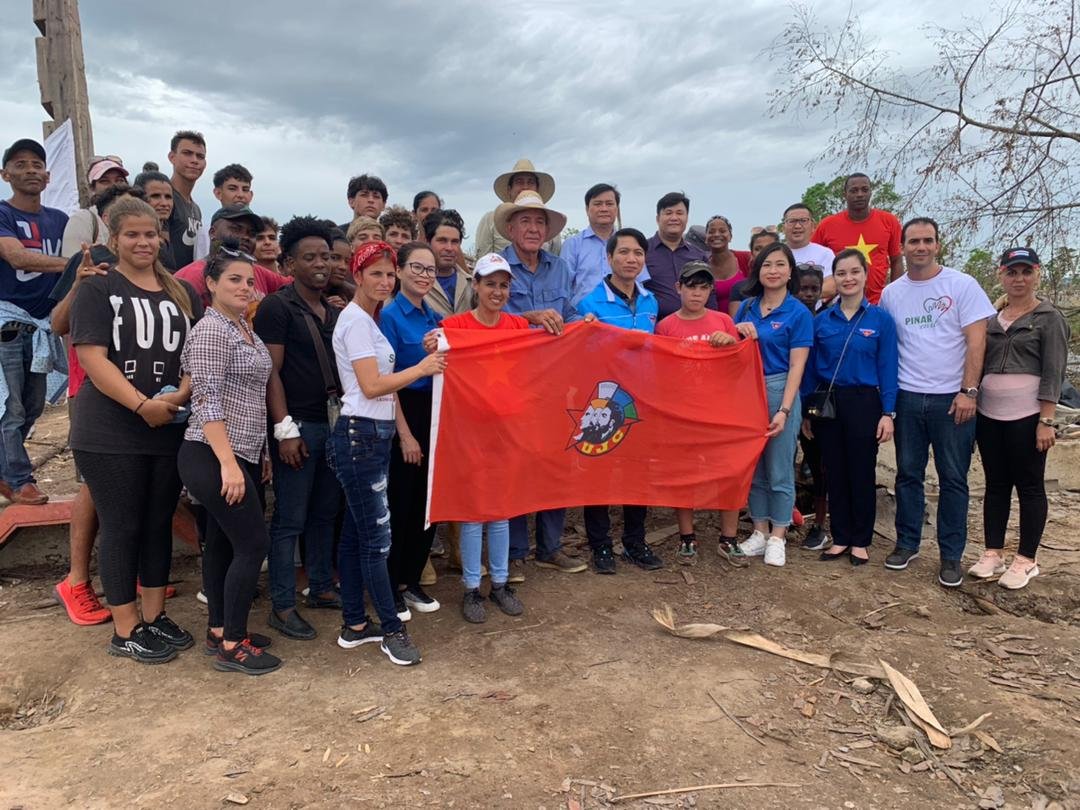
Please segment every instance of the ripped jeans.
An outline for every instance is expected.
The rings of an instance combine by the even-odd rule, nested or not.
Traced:
[[[391,544],[390,517],[387,499],[387,480],[392,437],[396,431],[394,421],[342,416],[335,425],[327,446],[327,459],[343,487],[347,508],[339,544],[338,563],[344,624],[358,626],[368,621],[364,606],[365,587],[377,613],[384,633],[400,631],[403,626],[396,613],[393,590],[387,568],[387,559]]]

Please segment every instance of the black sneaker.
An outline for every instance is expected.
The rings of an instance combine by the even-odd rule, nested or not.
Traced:
[[[516,594],[514,589],[508,585],[492,586],[489,597],[505,614],[512,616],[520,616],[524,611],[524,606]]]
[[[216,655],[217,652],[221,645],[222,639],[217,637],[208,629],[204,649],[204,654],[209,656]],[[265,649],[271,646],[272,640],[270,637],[256,633],[249,633],[248,640],[252,646],[261,649]]]
[[[420,663],[422,659],[420,652],[411,640],[405,628],[397,632],[384,635],[380,648],[394,664],[402,666],[410,666]]]
[[[663,568],[663,562],[652,550],[648,545],[643,543],[641,546],[631,547],[625,547],[622,556],[624,560],[631,562],[636,565],[645,570],[657,570]]]
[[[612,549],[611,547],[603,546],[593,551],[593,564],[597,574],[606,574],[608,575],[616,573],[616,564]]]
[[[412,613],[404,599],[403,592],[396,591],[394,597],[395,611],[398,619],[403,622],[409,622],[412,618]]]
[[[221,671],[235,671],[250,675],[260,675],[275,671],[281,667],[282,663],[281,659],[253,645],[248,638],[244,640],[228,651],[223,644],[219,647],[213,662],[214,668]]]
[[[903,570],[907,568],[910,562],[918,557],[919,553],[918,549],[910,549],[897,546],[886,558],[884,565],[887,569],[896,570]]]
[[[146,625],[150,632],[178,651],[191,648],[194,644],[194,640],[190,633],[180,627],[162,612],[154,621]]]
[[[437,611],[440,607],[440,603],[425,592],[423,588],[417,583],[408,587],[402,593],[402,597],[405,604],[419,612],[424,613]]]
[[[464,618],[471,623],[482,623],[486,621],[486,612],[484,604],[484,600],[478,589],[472,589],[465,592],[463,599],[463,603],[462,610]]]
[[[329,597],[325,597],[312,593],[308,594],[305,601],[306,606],[313,609],[319,609],[340,610],[342,607],[341,599],[336,592]]]
[[[822,551],[830,545],[830,539],[822,527],[818,525],[814,525],[808,531],[801,544],[801,549],[809,551]]]
[[[107,652],[111,655],[131,658],[139,663],[154,664],[165,663],[177,657],[177,650],[149,629],[149,625],[144,622],[136,625],[129,637],[125,639],[114,633],[113,637],[107,647]]]
[[[368,620],[362,630],[354,630],[346,624],[342,626],[337,642],[338,646],[347,649],[352,649],[367,643],[380,642],[384,639],[382,629],[378,623]]]
[[[317,632],[314,627],[303,618],[295,608],[289,611],[283,619],[272,607],[266,620],[269,626],[288,638],[300,640],[311,640],[317,637]]]
[[[963,574],[960,561],[956,560],[942,560],[940,563],[938,580],[941,585],[947,587],[959,587],[963,582]]]

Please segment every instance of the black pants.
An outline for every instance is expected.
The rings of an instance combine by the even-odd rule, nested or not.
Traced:
[[[203,589],[208,605],[208,627],[224,627],[224,640],[239,642],[247,637],[247,621],[255,593],[262,562],[269,550],[269,541],[258,484],[261,479],[260,465],[236,458],[246,479],[244,497],[239,503],[229,506],[221,494],[222,483],[219,462],[210,446],[202,442],[184,441],[179,452],[178,465],[184,484],[205,509],[207,516],[203,565]]]
[[[878,389],[870,387],[839,387],[833,389],[836,403],[836,418],[829,420],[812,420],[812,429],[820,446],[823,464],[827,473],[827,493],[833,543],[840,546],[869,547],[872,539],[876,515],[876,463],[878,448],[876,434],[882,411]]]
[[[613,544],[610,536],[611,520],[608,506],[584,506],[583,511],[587,537],[590,548],[594,551],[604,547],[610,548]],[[640,548],[645,545],[645,521],[647,510],[646,506],[624,505],[622,509],[624,522],[622,542],[624,547],[628,549]]]
[[[135,601],[137,580],[145,587],[162,587],[167,586],[172,554],[172,522],[181,486],[175,457],[127,454],[108,454],[74,450],[75,463],[88,485],[100,521],[99,570],[108,603],[113,606],[124,605]]]
[[[1046,524],[1048,508],[1044,482],[1047,453],[1038,451],[1035,438],[1039,414],[1013,421],[994,420],[979,413],[977,417],[976,436],[986,480],[984,515],[985,544],[987,549],[1003,549],[1007,524],[1010,515],[1012,491],[1016,489],[1019,502],[1020,523],[1019,554],[1034,560]]]
[[[816,435],[813,439],[808,438],[800,432],[798,437],[803,453],[803,457],[811,472],[812,478],[812,492],[815,499],[825,498],[827,494],[826,473],[823,466],[820,442]]]
[[[420,445],[423,454],[421,465],[405,463],[402,456],[399,437],[395,435],[391,451],[387,495],[391,518],[391,547],[387,562],[391,583],[396,586],[417,584],[430,553],[435,533],[435,527],[424,530],[426,506],[432,400],[432,392],[403,389],[398,392],[400,407],[411,432]]]

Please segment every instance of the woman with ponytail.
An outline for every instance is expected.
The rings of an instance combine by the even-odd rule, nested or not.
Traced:
[[[99,570],[114,623],[114,633],[107,652],[143,663],[163,663],[193,644],[193,638],[164,614],[164,601],[171,560],[172,518],[181,486],[176,464],[190,387],[188,379],[182,378],[180,356],[191,324],[203,311],[193,289],[171,276],[157,258],[160,244],[158,217],[152,207],[140,199],[123,198],[109,208],[110,249],[118,257],[110,273],[87,277],[80,285],[71,308],[71,341],[86,375],[72,419],[70,442],[78,468],[87,482],[100,519]],[[136,603],[137,581],[141,584],[141,606]]]

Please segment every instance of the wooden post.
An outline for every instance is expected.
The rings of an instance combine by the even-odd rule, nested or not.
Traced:
[[[78,0],[33,0],[33,19],[41,34],[35,41],[38,78],[42,105],[52,120],[43,122],[43,133],[46,138],[67,119],[71,120],[76,159],[76,171],[80,201],[83,206],[89,205],[89,190],[86,178],[87,167],[94,150],[87,89],[78,5]]]

